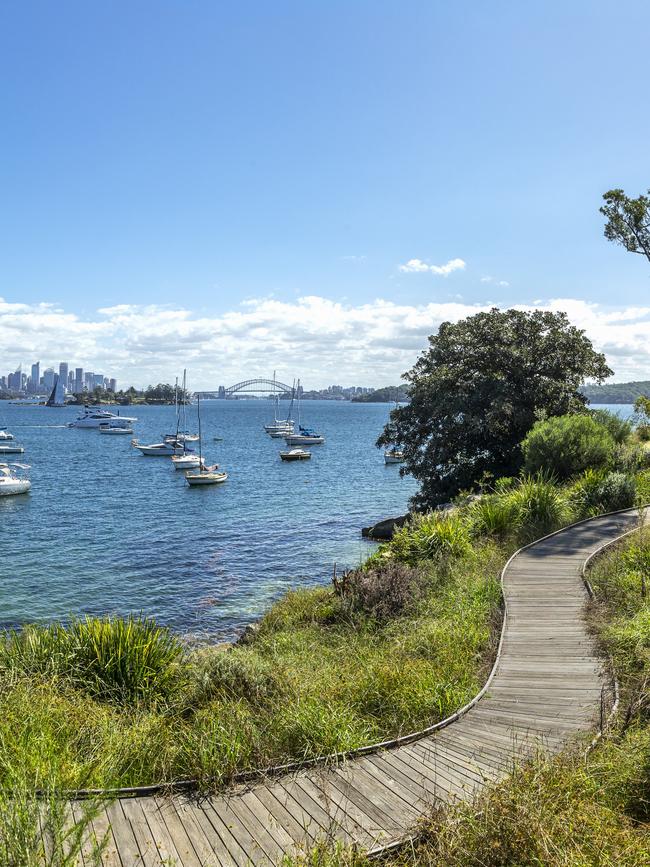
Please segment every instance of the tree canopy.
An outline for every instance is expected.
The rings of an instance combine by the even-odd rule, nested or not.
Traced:
[[[442,323],[437,334],[429,337],[429,347],[404,377],[409,386],[411,404],[393,410],[389,421],[378,441],[378,446],[397,444],[406,454],[402,471],[413,475],[422,486],[413,503],[418,508],[428,508],[447,501],[460,491],[474,487],[487,473],[496,477],[514,475],[522,466],[521,442],[538,419],[585,410],[586,398],[577,390],[585,377],[601,381],[612,374],[602,354],[596,352],[583,331],[571,325],[566,314],[543,311],[528,312],[493,309],[454,323]]]
[[[640,195],[637,199],[627,197],[622,189],[613,189],[604,194],[605,205],[600,208],[600,212],[608,219],[603,233],[607,239],[622,246],[628,251],[644,255],[650,262],[650,189],[647,195]]]

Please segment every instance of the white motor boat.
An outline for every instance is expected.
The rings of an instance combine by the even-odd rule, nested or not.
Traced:
[[[403,462],[405,458],[403,452],[397,449],[394,448],[384,451],[384,458],[385,464],[398,464]]]
[[[171,456],[171,460],[176,470],[185,470],[199,468],[205,465],[204,464],[199,455],[188,453],[184,454]]]
[[[7,454],[20,454],[24,453],[25,449],[21,446],[14,443],[0,443],[0,455]]]
[[[31,488],[31,482],[27,479],[21,478],[12,471],[12,466],[21,469],[29,469],[29,465],[19,464],[10,465],[5,463],[0,465],[0,496],[14,495],[28,493]]]
[[[98,407],[96,408],[86,406],[83,412],[73,421],[68,423],[68,427],[75,428],[98,428],[103,424],[109,424],[117,426],[121,425],[128,426],[133,422],[137,421],[137,417],[122,416]]]
[[[0,442],[5,441],[9,441],[14,439],[14,435],[9,432],[5,429],[0,429]]]
[[[133,428],[127,425],[114,425],[109,422],[100,424],[99,429],[99,434],[112,435],[133,435]]]
[[[182,455],[186,452],[183,443],[173,442],[165,442],[150,444],[141,444],[137,439],[133,439],[131,443],[133,447],[141,451],[144,456],[163,456]]]

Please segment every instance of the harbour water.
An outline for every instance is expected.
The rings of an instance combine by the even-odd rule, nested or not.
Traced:
[[[326,444],[312,447],[312,460],[286,464],[278,458],[284,441],[268,437],[261,428],[273,417],[273,404],[267,400],[202,401],[205,458],[227,470],[230,480],[219,486],[191,490],[169,459],[144,457],[130,445],[130,437],[103,436],[96,430],[69,429],[66,424],[77,416],[78,408],[16,407],[0,401],[0,426],[6,425],[25,448],[25,455],[7,456],[31,465],[32,492],[28,495],[0,498],[0,627],[67,618],[72,615],[142,612],[186,635],[217,640],[231,639],[288,588],[327,582],[334,567],[356,566],[373,548],[360,537],[360,528],[384,517],[403,513],[417,486],[411,477],[400,478],[398,466],[386,466],[374,442],[388,416],[389,405],[317,401],[303,403],[304,422],[324,432]],[[159,442],[162,434],[176,430],[173,406],[124,408],[123,414],[138,416],[134,435],[144,442]],[[196,407],[190,407],[190,427],[196,431]]]

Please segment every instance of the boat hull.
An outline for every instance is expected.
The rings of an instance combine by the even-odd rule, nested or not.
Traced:
[[[0,480],[0,496],[6,496],[24,494],[29,492],[31,488],[31,482],[25,479],[19,479],[5,478]]]
[[[227,473],[206,473],[202,474],[198,473],[187,472],[185,475],[186,480],[190,486],[203,486],[219,484],[225,482],[228,478]]]
[[[297,446],[302,445],[317,445],[325,443],[325,438],[322,436],[313,436],[315,437],[299,435],[295,435],[293,436],[285,436],[285,440],[286,444],[291,446],[293,445]]]
[[[185,452],[182,446],[175,446],[168,444],[163,444],[143,445],[139,444],[135,441],[132,442],[133,447],[139,450],[144,456],[163,457],[168,457],[174,455],[181,455]]]
[[[25,451],[24,447],[15,445],[10,445],[0,444],[0,455],[5,454],[21,454]]]

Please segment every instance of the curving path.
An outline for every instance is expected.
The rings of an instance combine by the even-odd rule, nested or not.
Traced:
[[[444,728],[394,748],[373,752],[338,765],[318,766],[232,789],[228,793],[199,801],[179,796],[122,798],[112,803],[92,822],[98,838],[108,831],[108,845],[103,856],[104,867],[174,864],[178,867],[232,867],[236,865],[280,863],[282,856],[325,838],[356,844],[367,850],[381,849],[407,837],[420,817],[434,805],[472,797],[486,781],[506,777],[514,762],[541,747],[555,752],[576,734],[597,727],[601,711],[601,690],[607,678],[583,619],[586,595],[581,567],[594,551],[638,525],[638,512],[631,510],[576,524],[517,553],[503,572],[503,584],[507,613],[499,660],[488,689],[464,715]],[[73,813],[78,816],[82,807],[72,804]]]

